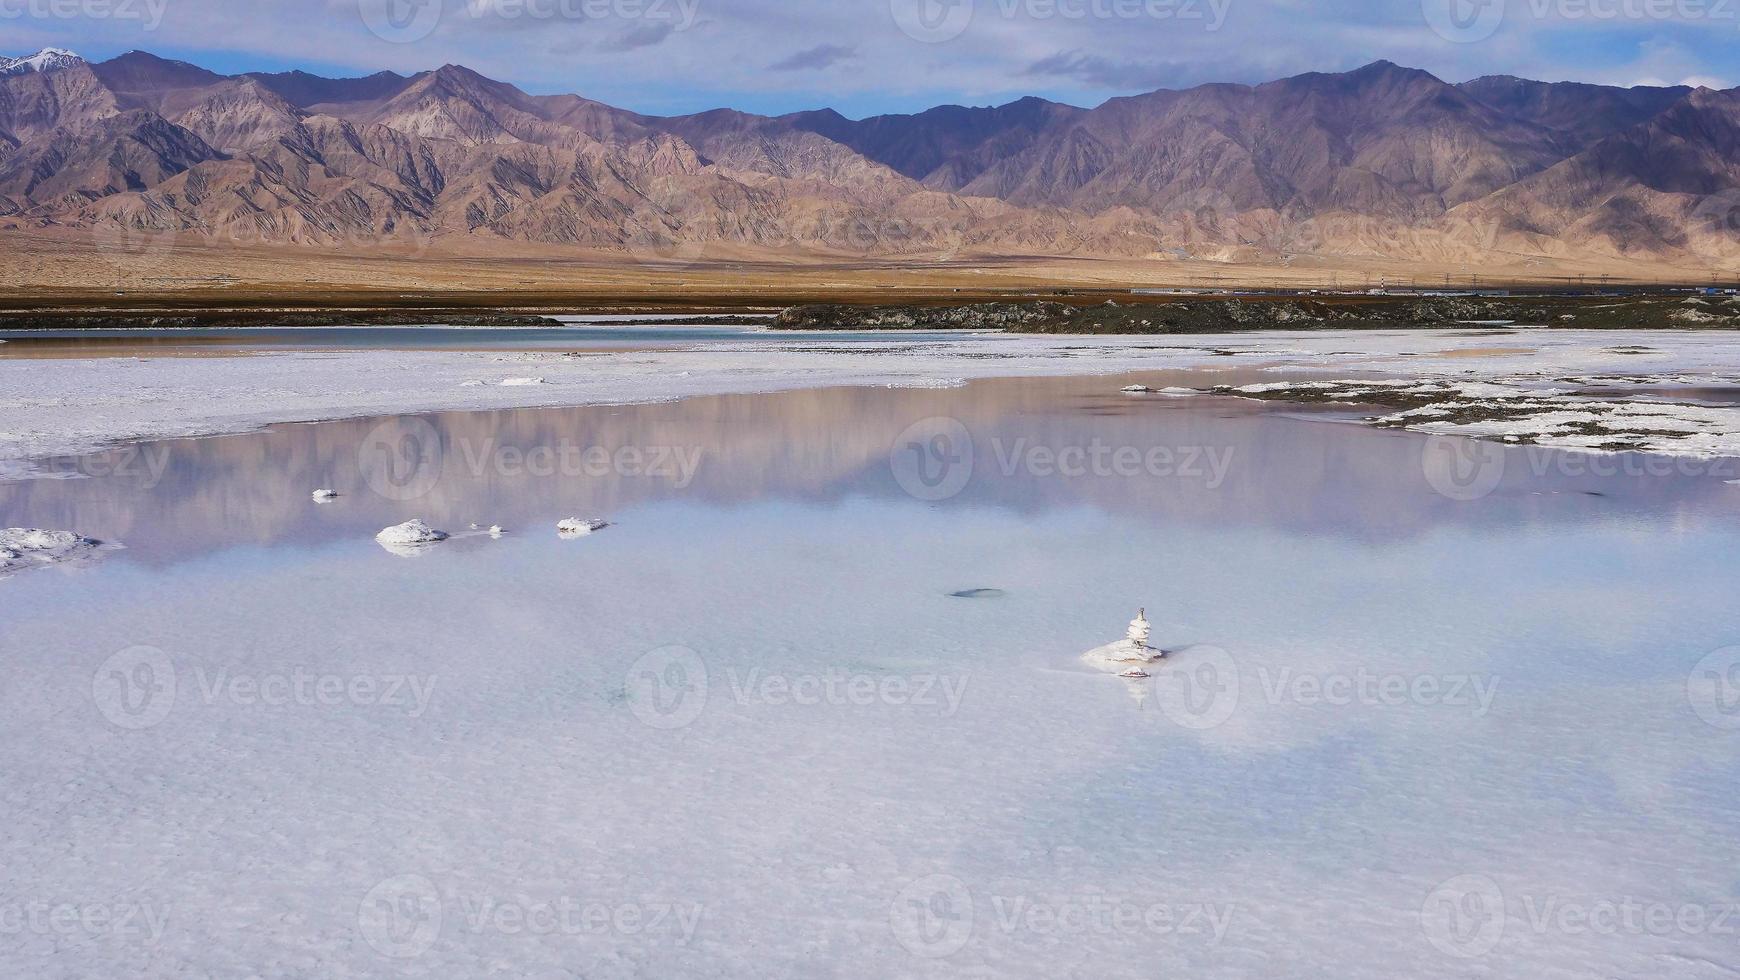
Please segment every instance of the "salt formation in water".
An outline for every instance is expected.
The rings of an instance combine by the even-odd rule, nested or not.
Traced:
[[[90,556],[103,544],[72,532],[17,528],[0,530],[0,576],[30,568],[69,562]]]
[[[376,540],[384,544],[410,545],[435,543],[445,540],[450,536],[446,533],[432,528],[422,520],[416,519],[397,526],[384,529],[376,535]]]
[[[324,503],[328,503],[334,501],[341,495],[339,491],[332,489],[318,489],[312,492],[312,498],[315,502]]]
[[[386,550],[401,557],[421,557],[430,545],[447,540],[450,536],[445,532],[434,529],[421,520],[413,520],[404,524],[382,530],[376,537],[377,542]]]
[[[1156,389],[1143,385],[1131,385],[1123,388],[1122,392],[1130,394],[1145,394],[1156,393]]]
[[[1143,668],[1163,658],[1164,652],[1149,645],[1151,627],[1143,609],[1135,620],[1130,623],[1125,639],[1089,651],[1083,655],[1084,661],[1097,668],[1133,679],[1141,679],[1149,676]]]
[[[570,518],[560,522],[557,527],[560,536],[566,539],[586,536],[604,529],[609,526],[608,522],[596,519],[588,519]]]

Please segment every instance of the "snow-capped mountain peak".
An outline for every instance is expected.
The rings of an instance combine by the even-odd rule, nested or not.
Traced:
[[[71,51],[50,47],[42,50],[36,54],[16,59],[0,56],[0,75],[14,75],[35,72],[47,72],[66,68],[85,63],[83,58]]]

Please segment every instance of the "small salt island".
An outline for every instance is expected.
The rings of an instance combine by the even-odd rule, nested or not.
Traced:
[[[73,532],[23,528],[0,529],[0,577],[29,568],[43,567],[59,564],[75,564],[92,558],[104,543]]]
[[[610,526],[608,522],[598,519],[569,518],[562,521],[558,524],[557,529],[560,537],[568,539],[588,536]]]
[[[1150,676],[1144,668],[1164,658],[1164,652],[1149,645],[1152,630],[1143,608],[1130,624],[1124,639],[1089,651],[1083,655],[1083,660],[1093,667],[1131,679],[1144,679]]]
[[[404,524],[384,529],[375,537],[377,542],[384,550],[401,557],[420,557],[425,554],[429,546],[448,540],[450,536],[447,532],[435,529],[421,520],[412,520]]]

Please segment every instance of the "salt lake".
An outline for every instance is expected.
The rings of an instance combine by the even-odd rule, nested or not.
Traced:
[[[0,796],[0,973],[23,976],[1001,976],[1726,976],[1740,965],[1740,763],[1740,491],[1731,461],[1580,455],[1366,428],[1349,408],[1120,392],[1273,379],[1245,368],[977,381],[951,388],[832,387],[643,404],[392,415],[156,442],[39,464],[38,478],[0,483],[0,526],[66,528],[125,547],[0,580],[0,725],[8,750]],[[1080,654],[1119,637],[1140,608],[1169,657],[1143,681],[1093,671]],[[376,544],[376,531],[416,517],[454,536],[408,554]],[[611,522],[593,535],[558,534],[570,516]]]

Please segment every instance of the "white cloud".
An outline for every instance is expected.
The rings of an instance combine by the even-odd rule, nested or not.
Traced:
[[[307,64],[363,73],[383,68],[411,72],[454,62],[539,92],[570,91],[653,112],[736,104],[766,111],[839,103],[883,110],[917,109],[940,101],[993,102],[1036,92],[1085,104],[1147,88],[1215,81],[1256,82],[1308,70],[1344,70],[1380,58],[1427,69],[1453,82],[1491,72],[1625,84],[1644,77],[1723,85],[1734,24],[1582,20],[1534,16],[1535,5],[1512,0],[1501,28],[1480,43],[1458,44],[1431,31],[1418,4],[1356,0],[973,0],[973,18],[957,38],[927,44],[901,32],[887,0],[795,3],[782,0],[424,0],[443,4],[440,25],[416,43],[393,43],[369,32],[354,0],[173,0],[158,30],[115,19],[33,20],[5,25],[18,48],[53,44],[111,54],[135,47],[199,61],[204,53],[222,52],[224,66]],[[770,71],[769,64],[799,65],[800,70]]]

